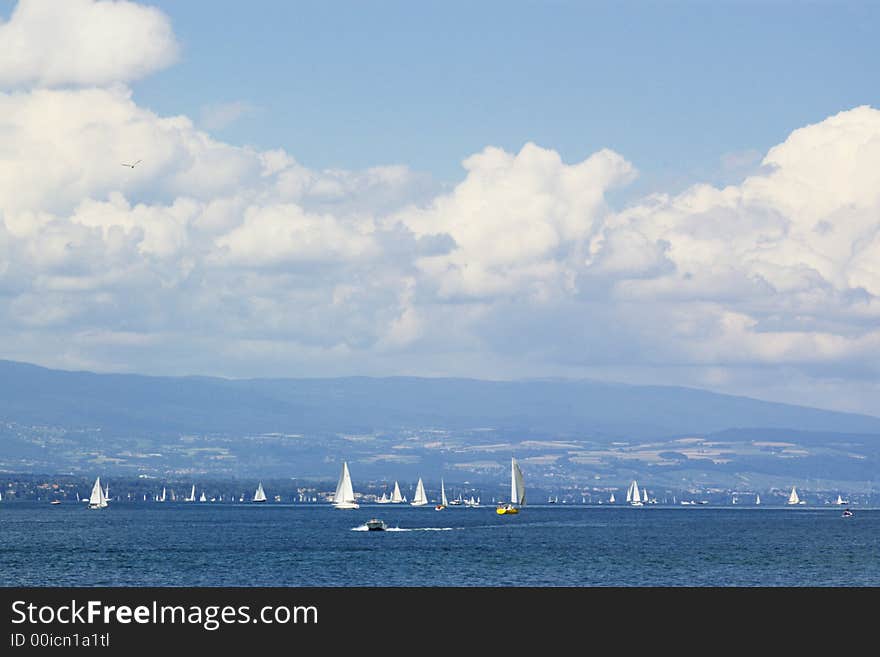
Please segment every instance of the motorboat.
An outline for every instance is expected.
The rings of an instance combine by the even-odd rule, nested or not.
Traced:
[[[368,531],[383,531],[387,529],[387,524],[382,519],[372,518],[366,522],[366,524]]]

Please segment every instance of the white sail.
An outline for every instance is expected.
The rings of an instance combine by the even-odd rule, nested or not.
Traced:
[[[441,477],[441,505],[446,506],[448,506],[448,502],[447,497],[445,492],[445,488],[443,479]]]
[[[191,491],[191,493],[189,497],[185,498],[185,501],[190,502],[194,502],[196,498],[195,497],[195,487],[193,484]]]
[[[395,481],[393,493],[390,501],[393,503],[400,503],[404,501],[400,491],[399,486],[397,481]]]
[[[203,491],[200,497],[199,501],[202,502],[206,502],[207,500],[205,492]]]
[[[355,509],[360,507],[355,501],[354,493],[349,470],[346,462],[344,462],[342,471],[333,500],[335,508],[348,509]]]
[[[635,480],[633,480],[627,492],[627,502],[634,506],[642,506],[643,500],[647,502],[647,492],[645,490],[644,499]]]
[[[609,503],[613,504],[616,502],[615,497],[613,492],[612,492],[609,499]]]
[[[795,488],[793,485],[791,493],[788,500],[788,504],[792,505],[799,504],[800,500]]]
[[[108,483],[105,487],[104,492],[104,497],[105,503],[109,501],[110,500],[109,491],[109,485]]]
[[[419,478],[416,491],[415,496],[413,500],[410,504],[413,506],[422,506],[428,503],[422,479]]]
[[[756,498],[755,503],[756,505],[760,505],[761,503],[760,495],[758,494],[756,494]]]
[[[515,458],[511,458],[511,504],[524,505],[525,503],[525,490],[523,474],[517,463]]]
[[[163,489],[161,497],[159,499],[160,502],[165,502],[166,500],[166,489],[164,486]]]
[[[844,503],[844,502],[840,494],[839,493],[836,501],[835,504],[839,505],[843,505]]]
[[[254,502],[266,502],[266,496],[261,482],[260,482],[255,492],[253,499]]]
[[[93,487],[89,500],[89,508],[93,509],[104,508],[108,506],[107,499],[105,496],[105,491],[101,488],[100,478],[98,477]]]

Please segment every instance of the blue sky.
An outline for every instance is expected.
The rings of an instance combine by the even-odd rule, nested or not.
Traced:
[[[171,19],[183,49],[177,65],[133,85],[137,101],[162,113],[198,116],[204,105],[242,101],[253,109],[215,134],[231,142],[269,148],[283,146],[306,166],[355,168],[401,163],[451,182],[463,177],[460,160],[490,144],[515,151],[528,141],[557,150],[566,161],[577,161],[605,146],[625,155],[643,175],[633,190],[676,187],[698,180],[722,181],[741,172],[725,170],[720,159],[731,152],[764,151],[797,127],[860,104],[879,104],[876,67],[880,50],[880,7],[870,2],[273,2],[244,3],[222,0],[214,2],[156,2]]]
[[[306,2],[0,0],[0,357],[62,368],[175,375],[264,376],[411,375],[508,379],[552,376],[694,386],[760,398],[880,414],[880,39],[880,4],[850,2]]]

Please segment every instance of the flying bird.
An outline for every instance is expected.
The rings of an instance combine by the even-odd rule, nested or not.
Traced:
[[[125,166],[133,169],[138,164],[143,160],[140,159],[133,163],[121,163],[122,166]]]

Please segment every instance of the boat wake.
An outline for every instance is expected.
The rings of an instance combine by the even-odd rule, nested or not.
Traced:
[[[411,528],[389,527],[383,531],[392,532],[403,532],[426,531],[450,531],[455,528],[449,527],[433,527]],[[351,528],[351,531],[369,531],[367,525],[365,524]]]
[[[393,528],[389,528],[385,531],[405,532],[422,531],[450,531],[455,528],[449,527],[434,527],[412,528],[405,528],[395,527]]]

